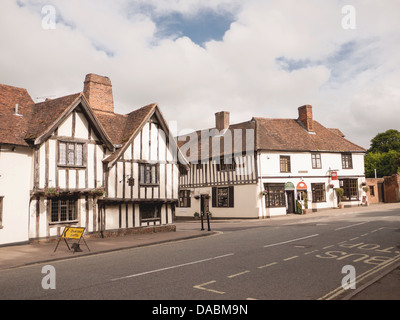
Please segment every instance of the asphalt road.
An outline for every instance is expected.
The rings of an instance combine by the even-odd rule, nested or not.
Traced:
[[[196,300],[260,300],[339,299],[349,294],[353,289],[343,289],[342,282],[350,284],[350,276],[354,275],[356,288],[362,285],[391,265],[400,261],[400,209],[378,212],[366,212],[301,220],[282,220],[238,222],[213,222],[212,228],[221,232],[212,236],[77,258],[50,263],[55,269],[54,289],[44,289],[42,285],[47,274],[42,272],[43,265],[36,265],[0,271],[0,299],[73,299]]]

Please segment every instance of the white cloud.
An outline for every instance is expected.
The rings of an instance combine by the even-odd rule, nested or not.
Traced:
[[[51,1],[57,12],[57,30],[43,30],[41,26],[41,8],[49,1],[3,0],[0,4],[0,82],[27,88],[33,97],[48,95],[64,95],[82,90],[84,77],[88,73],[96,73],[109,76],[113,82],[116,105],[116,112],[125,113],[149,103],[158,102],[167,120],[178,120],[180,128],[203,128],[213,126],[215,112],[226,110],[231,112],[231,122],[247,121],[253,116],[296,118],[298,106],[312,103],[316,120],[329,127],[338,127],[353,141],[367,147],[371,138],[378,132],[391,128],[400,130],[398,111],[400,99],[400,53],[399,28],[397,20],[400,5],[394,1],[353,0],[352,4],[356,10],[356,30],[344,30],[341,25],[343,1],[293,0],[270,1],[254,0],[244,2],[223,0],[216,1],[176,0],[165,1],[121,0],[114,1],[92,0]],[[202,48],[187,37],[160,38],[156,17],[177,12],[188,17],[194,17],[205,9],[233,14],[236,18],[221,41],[209,41]]]

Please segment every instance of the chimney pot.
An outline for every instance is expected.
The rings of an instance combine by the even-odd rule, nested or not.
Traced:
[[[215,114],[216,125],[216,129],[217,129],[220,131],[228,128],[230,124],[230,113],[226,111],[222,111]]]

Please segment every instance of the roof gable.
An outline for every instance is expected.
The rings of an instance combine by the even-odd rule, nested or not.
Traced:
[[[114,131],[114,136],[115,142],[122,144],[122,147],[103,161],[107,162],[109,167],[113,166],[115,162],[126,150],[147,122],[154,116],[158,123],[165,133],[167,138],[173,143],[177,151],[179,150],[174,139],[169,139],[169,128],[157,104],[150,104],[134,111],[124,116],[119,115],[120,127],[119,129]],[[98,116],[105,125],[109,126],[113,125],[111,118],[116,115],[112,113],[107,113],[99,111],[95,111]]]
[[[105,144],[109,149],[113,151],[114,147],[106,132],[97,119],[84,96],[80,93],[75,94],[52,100],[48,100],[34,105],[32,114],[32,118],[30,122],[28,131],[25,138],[30,141],[35,145],[42,144],[54,131],[76,108],[81,107],[81,108],[96,134]]]

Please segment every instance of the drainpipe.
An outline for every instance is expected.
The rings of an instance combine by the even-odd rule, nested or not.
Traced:
[[[258,173],[259,189],[259,193],[260,195],[263,190],[262,176],[261,165],[261,156],[260,152],[257,151],[256,155],[258,164]],[[262,218],[266,217],[266,209],[264,203],[264,196],[261,196],[260,198],[261,216]]]

